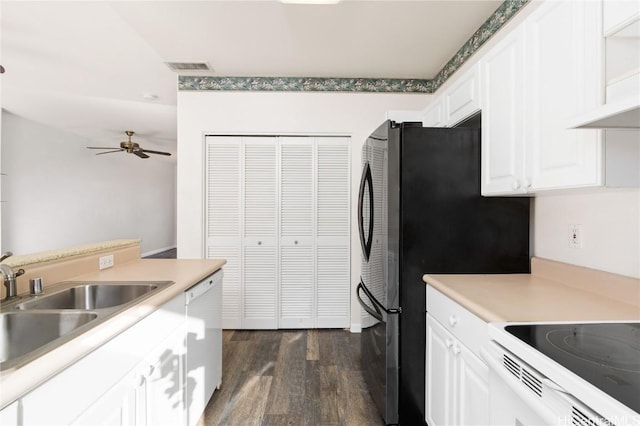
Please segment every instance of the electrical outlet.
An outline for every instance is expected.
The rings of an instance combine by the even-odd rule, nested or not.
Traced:
[[[115,266],[114,265],[114,256],[113,254],[105,256],[101,256],[99,259],[99,268],[100,270]]]
[[[582,248],[582,238],[581,225],[577,224],[570,224],[568,230],[568,239],[569,247],[572,248],[578,249]]]

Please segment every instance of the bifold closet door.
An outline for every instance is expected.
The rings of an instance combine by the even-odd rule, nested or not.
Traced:
[[[280,307],[279,328],[314,328],[315,292],[314,214],[315,210],[314,189],[314,140],[310,137],[281,137],[280,142]]]
[[[315,225],[316,253],[316,292],[315,296],[316,312],[315,327],[320,328],[341,328],[350,326],[350,197],[350,152],[349,147],[350,137],[317,137],[316,142],[316,212]]]
[[[207,231],[206,258],[227,258],[223,291],[223,329],[323,328],[349,327],[350,321],[350,163],[349,137],[292,137],[206,136],[206,225]]]
[[[277,244],[278,214],[278,196],[277,178],[278,167],[276,137],[243,137],[244,152],[243,213],[244,220],[243,251],[243,328],[252,329],[278,329],[278,248]]]
[[[224,267],[223,304],[223,329],[237,329],[242,327],[242,203],[241,188],[243,168],[242,163],[242,146],[240,137],[216,137],[206,137],[206,204],[205,209],[206,231],[206,258],[225,258],[227,262]]]

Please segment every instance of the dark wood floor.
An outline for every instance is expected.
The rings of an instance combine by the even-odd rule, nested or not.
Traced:
[[[375,426],[383,424],[368,393],[360,368],[360,335],[341,330],[296,330],[250,331],[243,330],[223,332],[223,382],[220,390],[215,392],[199,422],[199,426],[226,425],[260,425],[264,426],[281,425],[322,425]]]

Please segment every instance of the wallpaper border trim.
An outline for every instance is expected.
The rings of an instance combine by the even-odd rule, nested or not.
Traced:
[[[452,75],[488,40],[523,7],[531,0],[505,0],[438,73],[433,79],[386,79],[364,78],[332,78],[310,77],[240,77],[190,76],[178,75],[178,91],[255,91],[288,92],[359,92],[382,93],[433,93]]]

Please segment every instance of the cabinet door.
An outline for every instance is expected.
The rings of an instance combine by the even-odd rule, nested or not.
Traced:
[[[94,404],[90,407],[78,418],[71,424],[75,426],[83,426],[87,425],[98,426],[128,426],[136,424],[136,389],[138,385],[139,376],[136,372],[132,372],[126,376],[115,386],[105,394]]]
[[[480,359],[461,343],[457,343],[454,352],[456,360],[456,375],[455,412],[456,424],[463,425],[476,425],[481,426],[489,424],[489,402],[488,377],[489,373],[488,368]]]
[[[532,190],[600,185],[600,150],[599,131],[591,129],[567,129],[568,125],[574,117],[597,106],[598,94],[597,76],[599,71],[598,24],[599,2],[568,1],[546,2],[529,17],[525,24],[527,45],[528,73],[525,96],[527,108],[525,112],[528,138],[531,148],[531,182]]]
[[[225,284],[223,290],[224,303],[223,308],[223,327],[233,329],[242,328],[241,238],[242,234],[241,199],[242,165],[241,157],[242,147],[240,137],[207,137],[206,144],[207,161],[206,204],[206,212],[205,216],[207,237],[206,258],[223,258],[227,260],[225,267]]]
[[[511,34],[489,52],[481,62],[483,79],[482,140],[482,177],[481,190],[483,195],[517,193],[525,191],[527,185],[524,181],[525,159],[526,155],[525,146],[523,99],[524,65],[524,34],[519,28]]]
[[[424,111],[421,115],[422,121],[424,127],[445,127],[445,120],[444,103],[442,98],[443,97],[439,96],[432,101],[432,102]]]
[[[465,119],[480,111],[480,78],[479,73],[480,67],[476,64],[456,81],[444,94],[446,110],[446,125],[451,128]]]
[[[19,425],[20,413],[19,401],[15,401],[1,410],[0,413],[0,425]]]
[[[427,314],[427,328],[426,343],[427,347],[426,362],[426,395],[425,408],[426,422],[431,426],[445,426],[453,424],[453,403],[454,369],[452,355],[450,349],[454,343],[454,339],[437,321]]]
[[[317,177],[316,216],[316,327],[344,328],[350,325],[350,291],[351,287],[350,270],[350,159],[349,138],[316,138]]]
[[[245,137],[244,142],[244,204],[243,208],[244,224],[243,263],[243,283],[244,287],[243,302],[243,327],[251,329],[277,329],[278,296],[278,278],[277,229],[278,206],[277,199],[277,175],[278,165],[275,138],[269,137]]]
[[[183,399],[182,360],[184,354],[181,348],[183,344],[184,330],[178,330],[151,354],[141,368],[144,378],[144,417],[146,421],[138,426],[149,425],[147,426],[164,425],[179,426],[185,424],[185,415]]]
[[[279,328],[310,328],[314,326],[314,294],[315,290],[313,224],[315,208],[314,195],[314,153],[313,138],[307,137],[296,138],[292,137],[280,138],[280,308]]]

